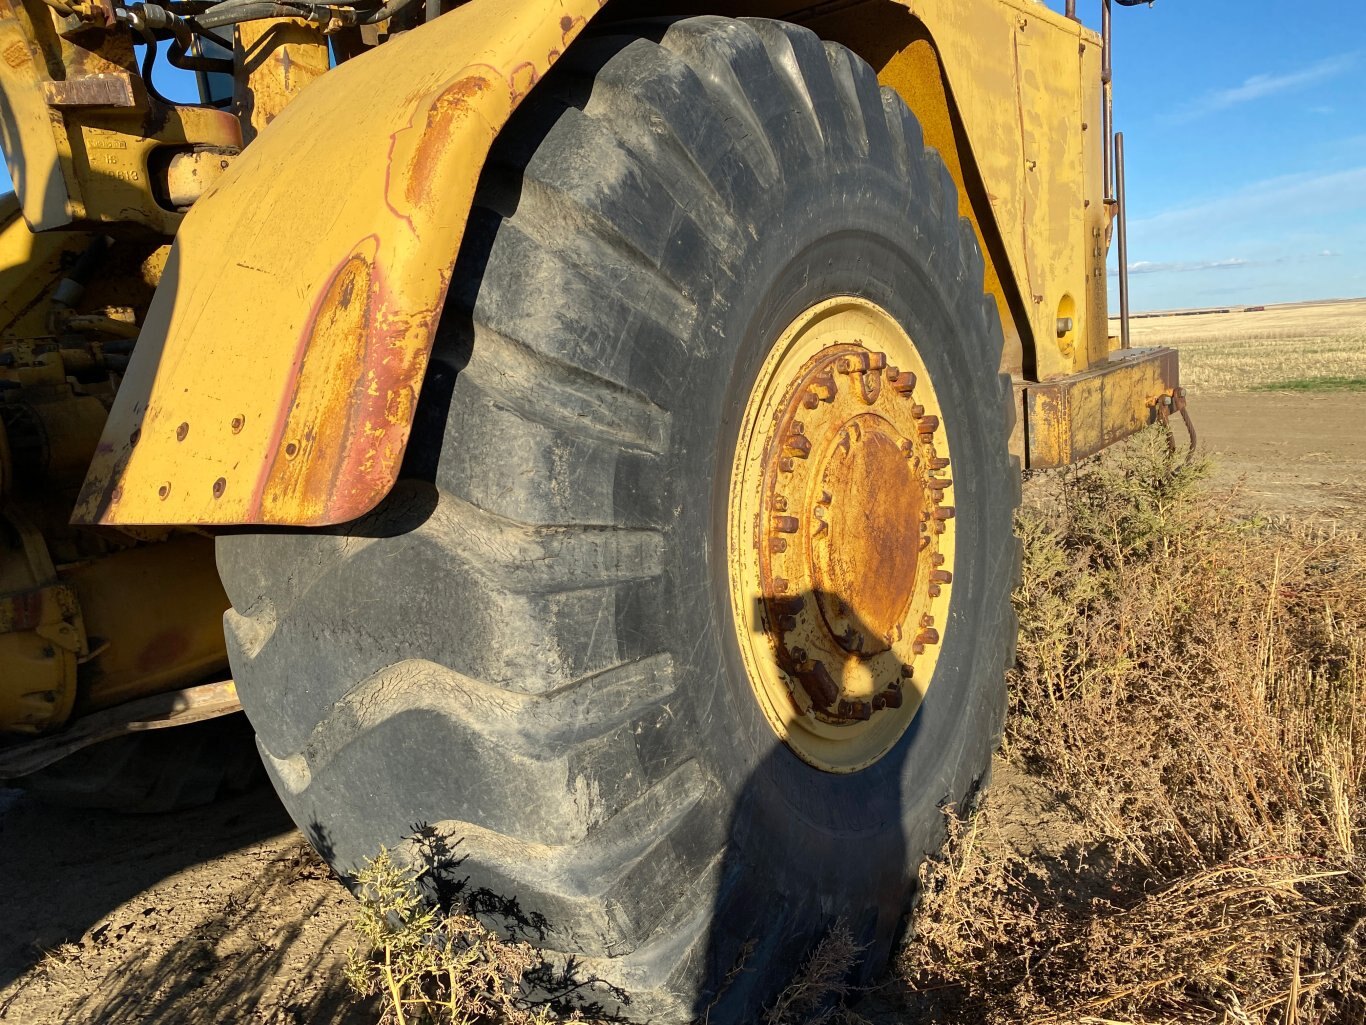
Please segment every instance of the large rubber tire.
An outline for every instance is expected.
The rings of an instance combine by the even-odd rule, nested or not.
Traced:
[[[1013,646],[1011,519],[1020,481],[1006,454],[1011,410],[996,309],[983,295],[983,264],[948,174],[903,103],[854,55],[787,24],[703,17],[578,43],[505,131],[480,186],[403,482],[377,512],[339,532],[245,535],[219,540],[219,566],[234,608],[227,617],[231,665],[281,798],[327,858],[344,872],[425,824],[461,842],[461,878],[518,902],[524,919],[544,922],[537,941],[630,995],[625,1016],[655,1022],[751,1023],[836,918],[845,918],[867,950],[864,979],[884,966],[913,895],[918,861],[943,838],[943,805],[968,800],[986,771],[1004,716],[1004,668]],[[811,769],[776,740],[740,665],[727,593],[726,504],[737,427],[760,362],[783,329],[813,302],[844,293],[868,298],[892,313],[916,341],[938,389],[954,456],[958,563],[950,618],[930,695],[895,751],[866,771],[840,776]]]

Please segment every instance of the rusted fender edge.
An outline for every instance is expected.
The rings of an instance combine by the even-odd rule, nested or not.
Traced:
[[[493,141],[514,110],[606,0],[475,0],[320,77],[271,124],[186,216],[72,518],[75,523],[323,526],[349,521],[369,511],[389,492],[400,469],[435,330],[476,187]]]

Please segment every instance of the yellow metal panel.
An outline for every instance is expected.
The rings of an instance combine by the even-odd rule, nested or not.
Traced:
[[[0,129],[9,172],[17,194],[23,198],[23,214],[28,223],[37,226],[54,226],[69,222],[67,185],[59,169],[58,139],[53,130],[52,115],[44,96],[39,68],[46,64],[41,51],[33,41],[33,30],[26,10],[18,0],[0,0]]]
[[[325,525],[349,520],[371,509],[392,486],[405,448],[426,360],[480,171],[496,134],[513,110],[598,9],[603,0],[477,0],[338,67],[308,88],[272,122],[185,218],[77,507],[76,522]]]
[[[1066,466],[1097,453],[1155,421],[1155,401],[1180,387],[1177,353],[1169,347],[1120,351],[1081,374],[1045,383],[1022,384],[1016,389],[1021,404],[1023,431],[1019,439],[1027,468],[1036,469]]]
[[[247,73],[238,77],[235,83],[235,105],[243,122],[244,141],[250,142],[309,84],[326,73],[329,68],[328,44],[320,29],[297,19],[271,19],[243,23],[235,29],[236,58]]]
[[[107,645],[82,670],[77,715],[227,674],[222,618],[229,605],[216,569],[212,539],[186,534],[89,560],[63,570],[60,579],[76,593],[87,633],[107,640]]]
[[[1097,299],[1104,294],[1103,263],[1097,283],[1092,231],[1105,225],[1101,190],[1100,93],[1100,38],[1080,25],[1028,0],[964,3],[959,0],[906,0],[906,6],[927,26],[942,60],[952,96],[966,131],[977,170],[985,184],[1018,291],[1026,305],[1038,379],[1045,380],[1077,372],[1106,350],[1107,310]],[[1079,341],[1060,344],[1056,327],[1060,309],[1069,295],[1075,305]]]

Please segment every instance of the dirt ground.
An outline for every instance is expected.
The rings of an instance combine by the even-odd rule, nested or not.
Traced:
[[[0,1022],[26,1025],[236,1022],[269,1025],[374,1022],[377,1010],[354,1002],[340,973],[353,941],[347,927],[352,900],[314,855],[267,788],[190,814],[134,818],[50,808],[23,794],[0,790]],[[1223,480],[1241,483],[1242,502],[1249,510],[1300,517],[1323,517],[1366,530],[1366,391],[1300,393],[1239,391],[1233,386],[1255,387],[1259,376],[1239,369],[1235,322],[1205,316],[1142,321],[1136,344],[1177,344],[1207,387],[1192,387],[1191,408],[1204,448],[1218,459]],[[1013,794],[998,843],[1038,842],[1040,824],[1061,813],[1048,807],[1048,796],[1000,763],[996,788]],[[1366,340],[1365,302],[1355,309],[1333,309],[1332,346],[1352,357],[1353,334]],[[875,996],[872,1017],[882,1024],[912,1019],[905,996],[891,988]],[[1278,311],[1261,323],[1279,325],[1296,319]]]
[[[0,1021],[20,1025],[167,1023],[171,1025],[356,1023],[375,1021],[373,1009],[356,1005],[339,973],[352,942],[347,927],[352,898],[318,861],[267,786],[240,797],[189,813],[140,817],[58,810],[14,791],[0,791],[0,901],[5,925],[0,930]]]
[[[1134,346],[1168,345],[1181,350],[1182,376],[1190,394],[1190,410],[1204,450],[1215,458],[1218,478],[1224,485],[1241,482],[1242,502],[1249,510],[1300,517],[1322,516],[1357,529],[1366,529],[1366,387],[1366,299],[1344,302],[1281,306],[1219,314],[1144,318],[1133,322]],[[1357,381],[1354,389],[1314,388],[1312,382],[1322,378]],[[1296,390],[1274,390],[1287,381],[1300,385]]]
[[[1189,406],[1203,449],[1215,458],[1217,480],[1238,486],[1241,504],[1252,510],[1301,518],[1327,518],[1358,530],[1366,530],[1366,392],[1329,392],[1308,394],[1269,392],[1265,393],[1193,395]]]

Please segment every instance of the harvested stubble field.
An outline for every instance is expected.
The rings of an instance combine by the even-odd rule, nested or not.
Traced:
[[[1133,321],[1134,346],[1168,345],[1180,349],[1183,381],[1190,393],[1191,409],[1205,451],[1213,456],[1219,485],[1240,490],[1243,507],[1307,522],[1328,518],[1366,531],[1366,300],[1273,307],[1257,311],[1143,318]]]
[[[837,1006],[851,945],[837,930],[807,965],[794,965],[794,984],[764,1025],[855,1022],[1325,1025],[1366,1021],[1366,541],[1350,527],[1360,508],[1325,486],[1290,494],[1273,486],[1281,470],[1325,479],[1360,458],[1362,393],[1255,393],[1268,378],[1236,370],[1237,345],[1213,322],[1184,317],[1140,322],[1140,343],[1182,347],[1198,423],[1223,455],[1214,475],[1169,457],[1163,437],[1152,431],[1090,465],[1030,479],[1019,524],[1025,547],[1019,658],[1011,677],[1011,715],[991,790],[975,817],[947,816],[952,839],[926,868],[915,933],[883,986],[846,1009]],[[373,1023],[386,1013],[382,992],[362,1001],[347,987],[346,953],[366,936],[420,968],[440,965],[424,934],[461,959],[463,987],[432,1020],[504,1025],[535,1019],[509,1003],[508,978],[528,962],[456,920],[462,931],[408,914],[409,928],[390,934],[394,918],[357,910],[265,793],[190,815],[131,820],[64,813],[0,793],[0,880],[7,925],[0,937],[0,1023]],[[1316,463],[1297,449],[1273,449],[1273,464],[1237,415],[1265,427],[1266,401],[1292,401],[1305,447],[1321,438],[1326,456]],[[1204,394],[1195,382],[1220,372],[1244,384],[1243,393]],[[378,876],[388,907],[404,908],[401,878]],[[388,987],[383,971],[353,966],[350,977],[371,989]]]
[[[1319,382],[1329,389],[1337,382],[1358,382],[1356,390],[1366,390],[1366,299],[1346,302],[1276,306],[1254,311],[1138,318],[1132,322],[1132,345],[1175,345],[1181,350],[1183,383],[1194,393],[1208,395],[1272,389],[1289,384]]]

